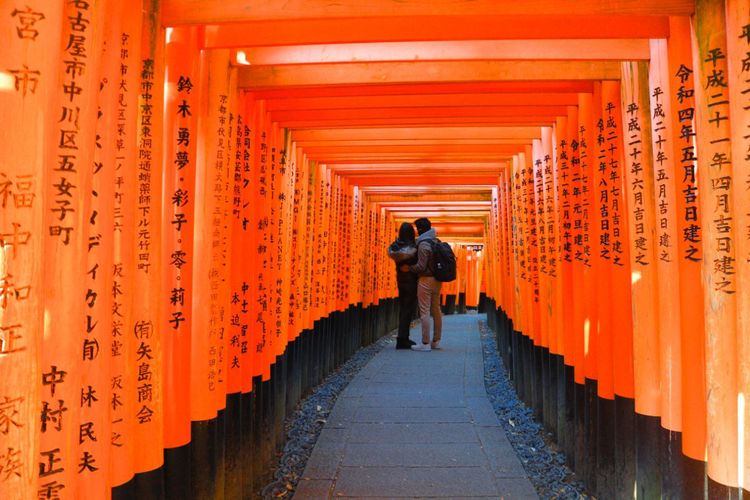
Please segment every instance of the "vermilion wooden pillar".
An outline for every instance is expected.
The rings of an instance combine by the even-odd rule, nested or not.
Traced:
[[[112,332],[109,326],[113,302],[113,277],[112,273],[114,250],[113,226],[115,213],[112,209],[117,173],[115,169],[116,145],[117,138],[115,122],[117,118],[118,90],[117,80],[120,74],[119,46],[122,30],[120,17],[116,7],[110,6],[111,12],[101,12],[94,22],[104,27],[104,48],[101,55],[101,71],[98,88],[96,130],[88,222],[88,243],[86,259],[86,278],[87,296],[84,345],[81,368],[81,394],[95,394],[99,401],[88,398],[85,404],[81,404],[81,412],[78,424],[83,433],[79,438],[81,453],[96,458],[96,471],[87,470],[87,476],[80,486],[82,496],[107,498],[110,494],[110,456],[112,448],[111,442],[104,437],[112,435],[111,428],[110,408],[106,403],[111,400],[109,369],[112,359],[112,351],[108,348]]]
[[[675,180],[678,192],[676,198],[678,235],[677,242],[677,258],[679,263],[680,283],[679,291],[681,308],[682,404],[683,453],[691,458],[693,467],[698,472],[685,476],[699,478],[701,487],[705,476],[706,440],[705,330],[703,307],[704,286],[701,274],[703,255],[703,237],[701,228],[700,205],[698,201],[697,163],[695,136],[698,130],[695,114],[694,81],[694,68],[690,41],[691,31],[690,20],[686,18],[670,18],[670,37],[667,44],[670,76],[669,95],[675,136],[673,157],[678,163]]]
[[[737,314],[738,404],[738,453],[740,458],[738,466],[738,483],[746,492],[750,490],[750,402],[746,394],[747,389],[750,385],[750,285],[750,234],[746,231],[750,224],[750,202],[747,195],[747,182],[750,177],[750,104],[748,56],[750,52],[750,5],[743,1],[727,0],[726,5],[727,68],[727,80],[730,98],[731,126],[733,169],[734,177],[737,181],[737,194],[734,198],[734,214],[738,230],[736,234],[737,280]],[[739,187],[744,180],[746,189]]]
[[[202,89],[198,63],[198,28],[176,28],[171,31],[166,47],[165,149],[164,182],[165,203],[163,260],[164,264],[164,286],[167,293],[162,298],[162,319],[160,324],[165,334],[163,339],[164,359],[164,386],[170,397],[164,408],[165,447],[169,448],[182,446],[190,442],[190,356],[192,329],[192,273],[194,261],[193,244],[196,198],[195,175],[198,135],[197,123]]]
[[[655,199],[648,98],[648,71],[645,63],[624,63],[622,87],[624,141],[627,145],[624,153],[627,202],[630,234],[629,240],[632,272],[631,286],[632,290],[634,387],[636,422],[636,449],[639,457],[636,472],[640,495],[660,494],[660,483],[655,443],[658,436],[652,432],[658,429],[661,401],[659,386],[660,373],[658,308],[656,257]]]
[[[0,184],[3,194],[0,198],[0,309],[0,397],[12,416],[0,436],[0,450],[4,463],[12,464],[6,480],[0,483],[0,497],[10,498],[14,495],[25,498],[36,496],[41,485],[46,484],[54,491],[62,482],[51,476],[38,484],[38,470],[40,457],[39,434],[40,399],[50,399],[49,385],[42,385],[42,373],[49,373],[50,366],[43,366],[41,349],[44,330],[43,298],[45,294],[42,285],[43,242],[48,238],[42,230],[46,213],[51,207],[48,200],[49,168],[57,158],[45,139],[54,132],[45,111],[57,106],[59,89],[57,65],[61,51],[63,4],[32,1],[21,6],[7,3],[0,10],[9,27],[0,33],[0,56],[10,77],[0,95],[0,105],[7,119],[15,125],[0,128],[0,148],[3,152],[4,164],[0,169]]]
[[[140,473],[155,470],[163,465],[163,395],[157,390],[162,384],[162,350],[161,339],[164,332],[160,327],[162,300],[162,263],[160,251],[163,229],[161,222],[163,151],[163,125],[159,111],[164,107],[164,32],[160,24],[158,2],[149,0],[144,2],[139,61],[134,65],[140,78],[137,89],[138,99],[138,115],[136,119],[137,158],[135,162],[137,194],[135,202],[135,258],[136,266],[133,284],[137,292],[133,304],[134,363],[131,369],[134,377],[132,390],[135,394],[135,446],[137,450],[135,472]],[[135,484],[137,493],[141,486],[147,491],[160,481],[158,476]]]
[[[96,457],[78,443],[81,419],[80,394],[83,373],[82,362],[95,360],[101,350],[86,337],[86,314],[97,305],[96,292],[87,286],[88,242],[93,170],[88,167],[93,164],[97,121],[96,116],[101,55],[95,48],[101,45],[103,32],[94,33],[87,33],[76,47],[62,45],[56,57],[61,60],[72,58],[75,53],[85,53],[84,62],[70,70],[65,64],[52,65],[43,72],[54,82],[53,113],[45,113],[47,134],[43,141],[47,145],[42,190],[44,203],[41,227],[33,229],[42,235],[44,255],[40,272],[44,279],[44,327],[41,349],[41,399],[38,416],[26,423],[39,422],[39,454],[35,457],[38,488],[44,491],[52,490],[57,494],[64,489],[67,494],[74,496],[85,492],[76,472],[82,458],[87,464],[83,472],[97,473],[97,460],[107,461],[107,457]],[[102,4],[93,2],[85,5],[66,4],[62,14],[62,35],[65,39],[78,34],[84,24],[97,22],[103,8]],[[22,244],[30,239],[30,228],[25,231],[6,222],[8,234],[3,236],[5,257],[15,258],[25,250]],[[4,285],[3,304],[24,300],[32,291],[22,280],[30,280],[30,276],[19,275],[19,281],[15,284],[10,271],[3,275]],[[3,450],[7,458],[11,454]]]
[[[133,477],[135,464],[135,443],[133,437],[136,409],[135,379],[133,368],[136,358],[135,337],[130,333],[134,331],[133,307],[136,290],[134,284],[137,248],[134,243],[136,235],[137,172],[135,166],[139,156],[136,147],[138,100],[140,84],[140,42],[142,31],[142,10],[123,6],[118,12],[122,20],[122,29],[117,47],[119,52],[120,74],[118,80],[116,132],[115,187],[112,208],[114,213],[113,242],[114,249],[112,275],[113,279],[110,347],[112,358],[110,365],[110,407],[112,446],[110,460],[110,485],[114,487],[125,484]]]
[[[596,387],[598,356],[598,326],[596,284],[597,269],[596,258],[598,253],[599,243],[596,239],[597,209],[596,187],[594,174],[597,154],[595,133],[598,95],[586,93],[579,95],[579,153],[581,172],[582,210],[582,259],[583,269],[582,290],[584,302],[583,328],[580,334],[582,367],[582,373],[575,376],[581,396],[577,396],[577,410],[580,415],[577,420],[576,470],[580,471],[587,484],[595,484],[596,464]]]
[[[738,486],[738,427],[737,344],[736,329],[738,280],[736,273],[738,228],[735,213],[735,192],[731,137],[729,90],[727,86],[727,48],[724,4],[720,1],[698,0],[694,20],[695,45],[698,49],[694,52],[696,113],[698,133],[696,137],[699,177],[699,186],[704,242],[704,307],[706,331],[707,446],[708,477],[722,486],[713,483],[709,490],[714,494],[722,494],[727,487]]]

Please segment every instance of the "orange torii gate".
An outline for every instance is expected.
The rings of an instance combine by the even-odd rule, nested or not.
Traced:
[[[354,352],[392,329],[396,318],[394,270],[384,251],[400,223],[426,214],[460,257],[459,279],[444,291],[469,307],[483,306],[517,390],[548,429],[596,496],[684,496],[704,490],[710,498],[735,497],[750,484],[749,332],[750,210],[743,188],[748,178],[748,63],[750,12],[747,2],[710,0],[527,2],[484,0],[444,4],[299,0],[284,3],[225,0],[138,0],[127,5],[99,0],[29,1],[2,4],[0,108],[8,123],[0,138],[0,498],[248,497],[257,493],[283,439],[283,419],[303,395]]]

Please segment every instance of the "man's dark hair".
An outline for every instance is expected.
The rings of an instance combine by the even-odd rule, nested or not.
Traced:
[[[414,221],[414,223],[418,232],[420,235],[430,230],[431,228],[431,223],[428,218],[419,218]]]

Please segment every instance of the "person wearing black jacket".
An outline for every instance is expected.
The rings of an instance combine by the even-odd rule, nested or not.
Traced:
[[[388,247],[388,255],[396,263],[397,281],[399,296],[399,325],[397,338],[396,349],[409,349],[416,343],[409,339],[409,333],[411,321],[415,314],[417,303],[417,275],[411,271],[404,272],[399,267],[403,265],[411,266],[417,263],[417,251],[414,227],[409,223],[405,222],[400,225],[398,238]]]

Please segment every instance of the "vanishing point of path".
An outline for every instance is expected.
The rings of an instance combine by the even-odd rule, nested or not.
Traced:
[[[295,499],[320,498],[392,498],[396,497],[437,498],[493,498],[516,499],[538,498],[534,489],[499,423],[485,392],[482,354],[478,322],[484,315],[444,316],[442,349],[426,353],[395,349],[390,346],[379,353],[360,371],[341,394],[316,444],[295,494]],[[413,340],[420,341],[421,335],[416,327],[410,333]]]

